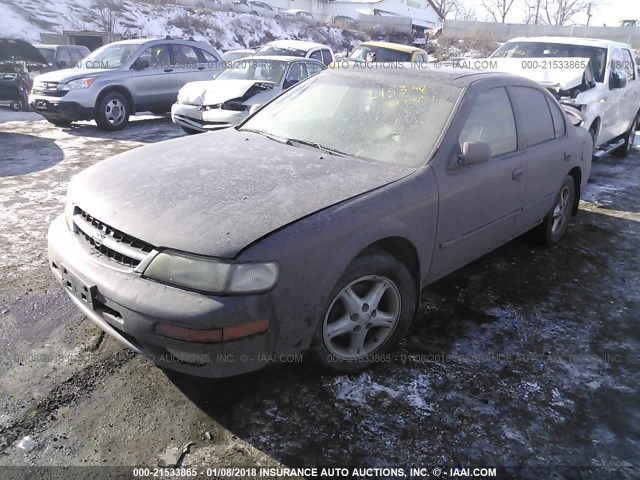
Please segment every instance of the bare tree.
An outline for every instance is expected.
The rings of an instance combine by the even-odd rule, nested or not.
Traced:
[[[455,15],[457,10],[461,6],[459,0],[432,0],[432,3],[439,9],[442,14],[444,18],[446,18],[452,15]]]
[[[589,8],[590,0],[542,0],[540,5],[542,22],[551,25],[565,25],[572,22],[575,17],[580,14],[585,14]]]
[[[481,4],[485,9],[493,18],[495,22],[505,23],[505,19],[515,1],[516,0],[482,0]]]
[[[123,0],[93,0],[92,7],[97,14],[99,27],[112,34],[115,30],[116,25],[120,19],[125,9]]]
[[[454,16],[454,20],[465,21],[477,21],[477,17],[476,13],[474,9],[465,7],[465,5],[461,3],[456,7]]]
[[[540,6],[541,0],[524,0],[523,10],[524,14],[524,24],[538,24]]]

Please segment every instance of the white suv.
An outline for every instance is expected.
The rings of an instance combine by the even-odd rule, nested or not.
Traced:
[[[594,156],[599,157],[610,152],[622,156],[629,153],[635,136],[640,108],[640,80],[634,56],[629,45],[606,40],[565,37],[524,37],[512,39],[503,45],[489,57],[497,60],[498,69],[525,76],[537,81],[549,89],[561,103],[575,107],[583,118],[583,125],[591,134],[594,141]]]

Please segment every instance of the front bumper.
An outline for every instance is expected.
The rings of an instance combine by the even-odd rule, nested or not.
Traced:
[[[72,121],[81,120],[90,120],[95,118],[95,107],[87,107],[77,102],[65,100],[57,97],[49,97],[31,94],[29,97],[29,104],[33,111],[51,119]]]
[[[180,104],[176,103],[172,106],[171,113],[172,121],[177,124],[200,132],[204,132],[214,130],[230,127],[239,123],[248,116],[248,112],[233,111],[220,109],[208,110],[202,110],[199,106]]]
[[[273,355],[277,326],[273,320],[273,308],[270,295],[228,296],[210,296],[173,287],[147,280],[131,270],[100,257],[72,231],[67,226],[63,214],[50,225],[48,239],[49,264],[55,277],[65,288],[69,296],[85,315],[107,333],[131,349],[144,355],[161,367],[201,377],[225,377],[241,374],[264,367]],[[222,328],[269,318],[271,324],[270,329],[263,333],[222,343],[194,343],[161,336],[154,332],[155,324],[161,323],[196,329]]]

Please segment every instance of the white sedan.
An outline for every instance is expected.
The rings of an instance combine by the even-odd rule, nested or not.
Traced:
[[[240,123],[249,113],[251,106],[266,103],[300,81],[319,73],[326,68],[321,62],[306,58],[279,56],[256,56],[237,60],[228,68],[213,80],[187,83],[178,93],[177,102],[172,107],[171,113],[173,122],[181,126],[185,132],[191,134],[229,127]]]

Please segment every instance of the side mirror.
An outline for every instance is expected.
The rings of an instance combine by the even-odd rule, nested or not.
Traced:
[[[283,85],[283,90],[285,90],[291,87],[297,83],[298,83],[298,80],[288,79],[290,80],[285,80],[285,81]]]
[[[68,68],[68,63],[65,61],[58,61],[57,63],[57,67],[60,69],[64,69]]]
[[[134,62],[133,67],[134,70],[143,70],[149,67],[151,65],[150,64],[149,60],[145,59],[139,59]]]
[[[253,115],[257,110],[259,110],[262,105],[260,104],[255,104],[251,106],[249,110],[249,115]]]
[[[488,143],[480,142],[464,142],[462,149],[462,153],[458,154],[458,163],[461,165],[471,165],[486,162],[491,158],[491,148]]]
[[[611,73],[610,83],[611,89],[615,89],[624,88],[627,83],[627,76],[626,72],[622,71],[616,71]]]

